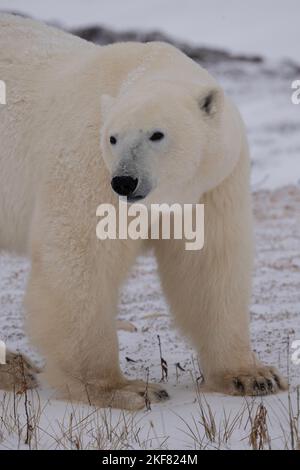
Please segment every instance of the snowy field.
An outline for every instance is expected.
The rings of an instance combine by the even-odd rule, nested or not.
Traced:
[[[165,385],[171,397],[169,401],[133,415],[109,410],[95,410],[91,407],[79,406],[56,401],[51,391],[41,388],[30,396],[29,408],[34,430],[26,427],[24,397],[0,393],[0,448],[29,448],[24,442],[29,431],[31,448],[161,448],[172,449],[215,448],[252,448],[258,446],[274,449],[300,447],[300,408],[299,401],[300,367],[291,362],[291,342],[300,337],[300,107],[291,103],[291,82],[300,78],[299,31],[298,21],[300,5],[297,1],[254,1],[250,11],[243,7],[244,28],[228,28],[237,24],[236,1],[227,0],[231,7],[226,15],[216,0],[185,2],[196,14],[184,15],[185,26],[179,20],[183,2],[172,2],[172,15],[168,16],[171,1],[83,2],[49,2],[49,6],[33,0],[26,2],[0,0],[0,9],[18,10],[48,20],[57,20],[71,28],[91,23],[105,24],[120,30],[125,28],[158,29],[193,43],[224,47],[237,52],[266,55],[267,59],[261,63],[221,61],[207,66],[238,104],[247,126],[252,156],[252,183],[255,219],[256,255],[251,312],[251,329],[254,348],[263,361],[277,366],[290,381],[290,392],[264,398],[249,399],[199,393],[197,382],[200,372],[195,352],[172,324],[172,318],[161,291],[155,261],[151,254],[139,259],[121,295],[119,317],[134,322],[138,332],[119,332],[121,366],[128,376],[146,379],[149,370],[149,380],[157,382],[161,379],[160,353],[157,334],[161,339],[162,355],[168,365],[168,381]],[[39,363],[40,359],[29,346],[22,326],[23,309],[22,302],[29,266],[28,260],[0,253],[0,337],[11,347],[27,353]],[[219,27],[209,27],[215,11]],[[255,40],[250,40],[253,23],[256,27]],[[257,5],[261,15],[253,16]],[[103,4],[103,10],[96,9],[96,4]],[[82,8],[82,3],[89,4],[89,8]],[[125,3],[136,8],[125,8]]]
[[[128,376],[146,379],[149,371],[149,379],[158,383],[162,376],[158,334],[161,342],[162,356],[168,365],[168,380],[164,385],[172,398],[162,405],[153,405],[151,411],[143,411],[133,414],[107,410],[97,410],[92,407],[74,405],[54,400],[53,392],[43,389],[28,394],[30,422],[34,430],[29,432],[31,448],[104,448],[163,449],[252,448],[260,442],[259,437],[255,437],[255,417],[263,410],[267,409],[265,440],[261,441],[264,448],[280,449],[296,447],[300,421],[299,399],[300,367],[292,364],[290,345],[294,339],[300,339],[300,285],[299,218],[300,190],[292,185],[275,191],[260,191],[254,194],[257,248],[251,316],[251,329],[254,348],[261,359],[270,364],[276,364],[284,375],[289,377],[291,392],[263,398],[246,398],[230,397],[217,394],[200,394],[196,384],[200,374],[198,362],[194,351],[175,328],[160,288],[155,262],[150,254],[139,259],[121,296],[119,318],[133,322],[138,332],[120,332],[120,355],[122,368]],[[27,343],[22,326],[22,301],[29,262],[3,253],[0,257],[0,331],[10,347],[28,353],[32,358],[39,359]],[[0,393],[0,428],[1,448],[29,448],[24,443],[28,430],[25,417],[24,396]],[[291,437],[291,423],[294,423],[294,442]],[[263,425],[259,429],[258,436],[265,430]]]

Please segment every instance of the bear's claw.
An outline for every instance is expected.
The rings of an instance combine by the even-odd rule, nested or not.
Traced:
[[[280,377],[279,373],[273,368],[265,367],[261,367],[256,371],[251,374],[243,373],[233,378],[232,382],[233,388],[230,393],[236,395],[240,395],[261,396],[276,393],[287,389],[287,385],[284,379]]]
[[[246,369],[242,369],[235,373],[231,374],[229,373],[211,378],[211,380],[204,384],[204,389],[232,395],[247,396],[260,396],[278,393],[281,391],[287,390],[288,386],[285,380],[280,375],[275,368],[266,366],[255,366],[252,368]]]
[[[159,400],[165,400],[169,399],[169,394],[163,389],[161,390],[160,390],[156,392],[155,391],[155,395],[158,397]]]

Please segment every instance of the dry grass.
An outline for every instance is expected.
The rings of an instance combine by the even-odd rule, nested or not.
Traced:
[[[188,419],[177,414],[176,415],[184,425],[180,430],[188,439],[189,447],[197,450],[216,449],[246,448],[256,450],[270,450],[274,449],[295,450],[300,450],[300,386],[293,392],[287,391],[287,403],[284,402],[280,395],[272,397],[271,401],[269,397],[243,397],[243,403],[238,411],[233,412],[229,407],[223,407],[221,412],[213,409],[206,395],[201,392],[201,374],[198,363],[194,363],[194,368],[190,373],[195,386],[196,396],[197,412],[190,415]],[[279,434],[271,436],[269,430],[279,429]]]
[[[221,417],[216,414],[207,400],[205,396],[199,393],[197,396],[198,412],[190,416],[189,419],[177,415],[185,426],[180,429],[188,438],[188,441],[193,444],[188,447],[198,450],[217,449],[246,448],[256,450],[270,450],[274,449],[295,450],[300,450],[300,425],[299,402],[299,387],[297,391],[296,408],[290,407],[286,407],[279,397],[275,399],[276,407],[282,412],[278,414],[272,405],[266,404],[262,398],[245,398],[244,403],[238,411],[234,413],[223,408]],[[281,429],[281,432],[271,439],[269,429]],[[271,419],[269,415],[273,415]]]
[[[142,413],[119,412],[109,409],[99,409],[92,406],[82,406],[71,402],[59,403],[59,411],[53,415],[53,402],[42,400],[37,390],[29,390],[25,386],[13,393],[4,392],[0,401],[0,448],[33,449],[103,449],[107,450],[140,449],[168,449],[168,436],[157,433],[155,425],[152,420],[144,420],[145,416],[151,419],[151,405],[145,391],[146,412]],[[196,410],[190,417],[175,415],[183,425],[177,432],[177,436],[183,444],[183,448],[200,449],[214,449],[247,448],[258,450],[277,448],[300,450],[300,387],[293,394],[289,392],[287,401],[283,402],[280,397],[273,397],[272,401],[260,398],[244,398],[241,408],[233,413],[229,408],[215,411],[209,401],[209,396],[204,395],[195,378]],[[271,438],[269,430],[273,428],[281,430],[279,435]]]
[[[40,395],[36,390],[27,390],[26,395],[5,392],[0,402],[0,447],[5,448],[30,449],[35,450],[44,448],[51,449],[63,449],[67,450],[74,449],[81,450],[86,449],[93,450],[152,449],[165,448],[166,438],[155,434],[155,430],[151,422],[147,430],[141,423],[142,417],[136,414],[127,412],[115,412],[110,409],[98,409],[94,407],[81,406],[70,402],[65,404],[65,409],[61,418],[54,417],[51,411],[51,401],[46,401],[42,407]]]
[[[145,393],[145,412],[134,413],[105,409],[99,409],[93,406],[84,406],[70,401],[58,402],[54,409],[51,400],[42,400],[37,389],[28,389],[23,359],[19,356],[12,373],[23,378],[13,392],[3,392],[0,402],[0,448],[35,449],[117,450],[132,449],[168,449],[169,436],[158,433],[152,420],[145,422],[144,417],[151,418],[151,404],[148,393],[149,368],[145,369],[147,373]],[[193,369],[189,371],[195,390],[195,412],[188,417],[173,413],[183,425],[176,434],[185,449],[189,448],[198,450],[213,449],[247,448],[255,450],[278,448],[289,450],[300,450],[300,386],[293,392],[289,389],[283,400],[280,395],[270,398],[254,397],[243,397],[241,408],[233,413],[229,406],[215,409],[209,401],[210,396],[203,393],[201,387],[201,373],[198,362],[192,360]],[[162,355],[162,345],[158,335],[162,377],[160,381],[168,381],[168,366]],[[271,437],[270,429],[279,430],[279,435]],[[287,341],[287,358],[289,358],[289,340]],[[287,370],[289,382],[289,363],[287,359]],[[179,370],[184,370],[180,365]]]

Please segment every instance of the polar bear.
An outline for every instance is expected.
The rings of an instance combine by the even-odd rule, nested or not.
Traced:
[[[118,292],[139,252],[151,245],[155,250],[163,289],[179,327],[192,341],[200,357],[206,390],[238,395],[251,395],[272,393],[286,388],[286,383],[274,368],[262,365],[251,350],[249,335],[249,306],[253,250],[248,147],[243,124],[237,109],[209,73],[171,45],[160,43],[123,43],[100,47],[35,21],[2,14],[0,21],[0,79],[6,83],[7,104],[0,107],[0,248],[30,254],[32,265],[25,299],[27,329],[33,342],[47,359],[43,376],[64,397],[95,404],[134,410],[144,406],[146,385],[141,380],[127,380],[120,371],[116,321]],[[118,195],[126,195],[131,202],[142,200],[148,206],[152,203],[205,203],[205,248],[200,251],[185,251],[183,240],[98,240],[95,235],[96,209],[101,202],[118,206]],[[148,398],[155,403],[169,396],[161,385],[147,384]],[[0,385],[5,387],[7,366],[1,366]],[[31,365],[26,361],[25,373],[30,377]]]

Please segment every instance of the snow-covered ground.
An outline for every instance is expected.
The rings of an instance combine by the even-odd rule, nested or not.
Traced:
[[[260,399],[233,398],[215,394],[198,395],[194,381],[200,374],[194,350],[172,324],[172,319],[160,288],[155,262],[151,254],[139,259],[122,293],[120,304],[120,318],[132,321],[139,330],[135,333],[120,332],[120,354],[122,367],[128,376],[145,378],[149,367],[149,379],[158,382],[161,378],[160,359],[157,334],[161,340],[163,357],[168,363],[168,389],[171,399],[162,405],[153,406],[151,411],[123,416],[117,411],[97,412],[88,407],[66,405],[51,398],[51,391],[39,390],[41,405],[44,409],[39,422],[39,447],[76,447],[76,428],[70,437],[70,419],[88,422],[82,438],[85,445],[93,441],[98,429],[102,437],[102,445],[108,447],[149,448],[153,447],[180,448],[220,447],[235,448],[249,447],[250,424],[249,410],[253,420],[258,406],[263,403],[268,411],[267,422],[272,448],[291,447],[289,414],[297,416],[297,388],[300,384],[300,366],[293,365],[288,344],[300,338],[300,215],[300,107],[291,103],[291,82],[300,78],[300,67],[279,59],[289,57],[298,62],[298,19],[299,1],[253,1],[250,6],[237,7],[237,1],[218,2],[214,0],[180,2],[160,1],[142,2],[135,0],[124,2],[108,1],[70,2],[0,1],[0,7],[18,10],[49,20],[58,20],[70,26],[92,23],[106,24],[119,29],[133,27],[163,30],[176,36],[202,44],[207,43],[246,53],[262,53],[272,58],[263,63],[225,62],[209,65],[210,69],[239,106],[246,123],[251,148],[253,189],[257,250],[251,311],[253,346],[263,361],[277,365],[284,375],[289,375],[291,386],[291,402],[286,394]],[[26,352],[34,358],[38,358],[27,342],[22,325],[22,302],[29,265],[28,260],[0,253],[0,336],[9,346]],[[24,446],[24,430],[19,442],[16,431],[9,434],[0,422],[0,448]],[[0,415],[7,417],[7,411],[14,406],[12,397],[0,393]],[[114,428],[114,437],[104,438],[104,428]],[[210,432],[204,430],[203,409],[210,423]],[[115,436],[125,428],[130,429],[128,435],[119,440]],[[24,419],[23,397],[19,397],[19,410]],[[38,399],[31,396],[32,412]],[[214,416],[215,428],[209,416],[209,408]],[[229,432],[230,423],[235,420],[233,431]],[[255,35],[249,33],[255,25]]]
[[[54,448],[97,447],[190,449],[197,448],[249,448],[249,440],[258,408],[262,403],[268,412],[266,420],[270,441],[264,446],[274,448],[292,448],[290,416],[295,417],[295,428],[300,425],[299,402],[297,403],[297,389],[300,385],[300,365],[292,364],[290,346],[295,339],[300,339],[300,259],[299,216],[297,212],[300,202],[300,189],[291,186],[273,191],[260,191],[254,194],[257,248],[251,316],[251,328],[254,348],[263,361],[277,366],[290,382],[290,403],[288,393],[257,399],[224,396],[219,394],[198,395],[195,383],[200,374],[195,352],[174,326],[160,287],[154,258],[150,254],[139,259],[122,294],[120,302],[120,318],[133,322],[139,331],[133,333],[119,332],[121,365],[127,376],[145,379],[149,369],[149,379],[157,383],[161,378],[160,354],[157,335],[160,336],[163,357],[168,363],[168,381],[165,385],[172,399],[160,405],[153,405],[152,410],[124,415],[118,411],[98,411],[91,407],[68,404],[54,400],[50,390],[38,389],[39,396],[29,394],[29,414],[33,416],[34,430],[31,444],[33,448]],[[22,327],[22,301],[29,264],[26,260],[3,254],[0,258],[0,330],[9,347],[18,348],[35,358],[35,354],[28,345]],[[15,424],[3,426],[13,421],[14,413],[21,417],[19,421],[24,425],[25,419],[24,397],[17,397],[17,408],[12,396],[0,392],[0,415],[5,418],[0,423],[0,448],[25,447],[26,426],[22,427],[22,433]],[[101,440],[95,440],[99,434]]]

